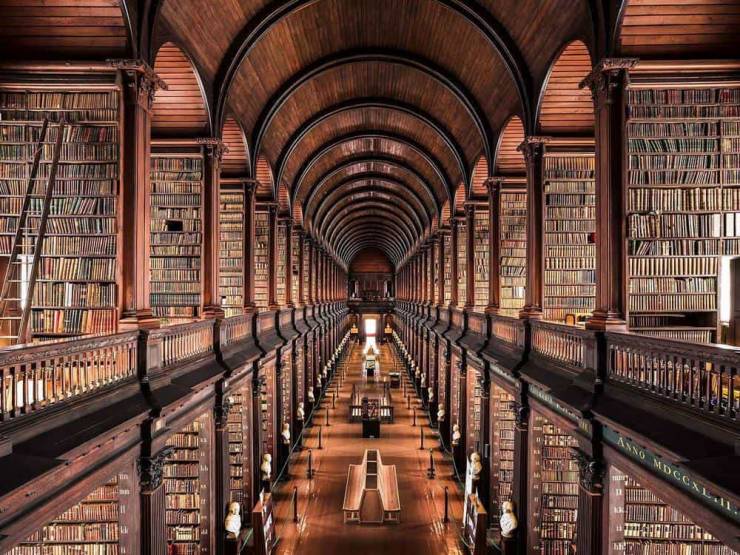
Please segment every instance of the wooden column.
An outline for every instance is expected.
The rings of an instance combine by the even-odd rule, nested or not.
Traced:
[[[278,308],[276,296],[277,258],[277,205],[273,203],[268,206],[268,223],[269,231],[268,254],[269,265],[268,284],[268,310],[275,310]]]
[[[121,312],[120,330],[160,327],[159,319],[153,317],[150,302],[150,222],[151,218],[150,195],[151,112],[156,89],[166,87],[149,66],[140,62],[127,60],[114,63],[121,69],[125,85],[124,90],[123,176],[122,199],[122,230],[121,251],[122,255]]]
[[[203,225],[202,282],[203,318],[224,318],[225,314],[221,305],[219,290],[219,268],[220,262],[219,249],[220,233],[219,235],[220,223],[219,213],[220,205],[220,177],[221,161],[226,147],[220,139],[215,138],[198,139],[198,143],[205,146],[205,159],[203,213],[202,217]]]
[[[445,292],[445,285],[444,274],[445,270],[444,265],[444,234],[441,232],[438,233],[438,249],[439,271],[435,279],[439,280],[438,296],[437,301],[437,306],[441,308],[444,304]]]
[[[474,262],[475,248],[475,239],[474,234],[475,220],[474,220],[476,208],[474,204],[469,204],[465,206],[466,244],[466,289],[465,310],[472,310],[475,305],[475,266]]]
[[[153,455],[141,456],[138,461],[138,468],[140,488],[141,515],[141,555],[161,555],[167,552],[166,499],[163,481],[164,463],[173,451],[171,447],[167,447]]]
[[[599,461],[579,451],[575,451],[576,457],[579,469],[579,486],[578,507],[576,529],[576,552],[597,555],[602,555],[602,535],[605,531],[603,526],[604,518],[604,486],[603,481],[605,465]]]
[[[488,202],[489,224],[489,302],[486,309],[486,313],[493,314],[498,314],[500,307],[500,205],[500,196],[502,181],[503,180],[492,178],[487,180],[488,191],[489,195]]]
[[[615,330],[626,329],[626,256],[623,230],[626,214],[624,187],[626,182],[626,154],[623,133],[626,123],[626,87],[628,80],[628,70],[636,64],[637,59],[603,59],[581,83],[581,87],[588,86],[591,90],[594,103],[596,156],[595,179],[597,226],[596,239],[596,308],[586,324],[587,328],[599,330]]]
[[[254,255],[255,227],[255,213],[256,201],[255,197],[256,185],[256,181],[250,180],[244,182],[244,219],[243,262],[243,292],[244,313],[255,312]]]
[[[227,515],[230,495],[230,474],[228,417],[232,404],[227,395],[219,394],[214,408],[215,438],[216,468],[215,473],[215,511],[211,512],[215,515],[217,539],[217,553],[224,554],[224,543],[221,539],[225,537],[224,519],[221,515]]]
[[[548,141],[545,137],[530,136],[517,148],[524,153],[527,175],[527,273],[525,299],[525,306],[520,312],[520,318],[535,319],[542,319],[544,258],[543,253],[543,229],[544,211],[543,172],[544,144]]]
[[[298,307],[303,308],[306,304],[306,294],[303,276],[304,276],[304,256],[306,241],[306,236],[304,231],[300,228],[297,230],[298,252]]]
[[[294,303],[292,286],[293,276],[292,267],[293,257],[292,259],[293,251],[293,238],[292,221],[289,217],[285,223],[286,229],[286,277],[285,275],[286,283],[286,307],[291,308],[295,307]]]
[[[451,234],[451,254],[450,258],[451,268],[451,282],[450,309],[458,306],[458,273],[459,269],[458,260],[458,232],[459,220],[455,217],[450,218]]]

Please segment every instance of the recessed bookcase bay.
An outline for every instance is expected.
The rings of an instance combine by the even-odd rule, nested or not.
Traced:
[[[488,284],[489,280],[489,216],[488,205],[484,203],[475,204],[473,238],[474,252],[473,250],[474,275],[474,305],[476,310],[483,311],[487,307],[489,300]]]
[[[458,222],[457,250],[458,272],[457,277],[458,291],[457,306],[462,307],[466,304],[467,294],[467,235],[469,231],[465,222],[465,219],[461,218]]]
[[[562,322],[567,321],[573,323],[583,320],[592,313],[595,307],[596,271],[596,252],[595,159],[593,139],[554,139],[547,143],[544,161],[544,292],[543,307],[545,319]]]
[[[519,181],[507,179],[503,182],[499,198],[500,230],[499,242],[500,256],[500,313],[509,316],[515,316],[524,307],[526,280],[527,203],[526,180]]]
[[[444,281],[443,285],[444,287],[444,305],[447,306],[451,301],[452,269],[452,243],[450,230],[442,235],[443,245],[443,269],[444,273],[443,277]]]
[[[269,213],[264,205],[258,205],[254,215],[255,221],[254,254],[254,299],[255,305],[258,310],[267,310],[269,302],[269,238]]]
[[[276,267],[276,301],[279,307],[285,306],[287,299],[287,291],[286,287],[287,279],[287,234],[288,230],[287,221],[281,218],[278,222],[277,229],[277,244]]]
[[[492,523],[497,526],[501,513],[501,508],[503,503],[512,499],[512,489],[514,470],[515,421],[516,409],[514,397],[501,387],[494,383],[490,384],[490,403],[491,411],[490,415],[491,429],[491,494]]]
[[[82,500],[63,512],[9,551],[5,555],[35,555],[85,553],[96,555],[115,555],[126,552],[119,547],[127,543],[128,527],[122,521],[124,516],[121,508],[123,491],[128,497],[131,487],[129,474],[123,473],[112,477],[105,483],[94,490]]]
[[[219,253],[219,290],[221,305],[227,317],[242,313],[244,304],[243,294],[244,290],[244,266],[245,200],[243,187],[242,183],[222,178],[221,182],[219,218],[220,222]]]
[[[204,159],[203,147],[192,142],[176,140],[153,141],[152,146],[150,175],[151,179],[150,201],[151,205],[151,240],[150,249],[151,303],[153,314],[167,324],[174,324],[200,317],[202,301],[201,291],[202,267]]]
[[[50,122],[33,188],[25,243],[36,243],[59,123],[63,120],[68,124],[63,133],[60,160],[52,196],[46,234],[42,244],[39,271],[31,304],[29,331],[33,341],[116,331],[120,304],[117,283],[120,276],[119,194],[121,175],[122,100],[120,79],[115,71],[98,71],[88,74],[70,64],[69,75],[43,75],[32,72],[13,74],[12,80],[0,77],[0,259],[9,257],[23,202],[35,146],[39,139],[44,118]],[[19,283],[18,297],[24,298],[28,283]]]
[[[719,341],[718,311],[719,277],[723,256],[740,256],[740,86],[724,86],[720,83],[696,84],[689,88],[669,83],[665,84],[643,83],[636,75],[628,92],[628,117],[625,130],[627,158],[627,207],[628,319],[631,330],[651,335],[701,342]]]

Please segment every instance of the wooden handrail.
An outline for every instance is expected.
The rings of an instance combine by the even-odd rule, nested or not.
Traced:
[[[502,342],[507,344],[512,347],[523,349],[525,345],[525,329],[523,320],[507,316],[499,315],[491,315],[491,332],[494,337]]]
[[[20,345],[0,351],[0,421],[7,421],[22,415],[38,411],[62,401],[90,394],[110,385],[120,382],[129,377],[135,377],[137,372],[138,332],[134,331],[109,335],[83,337],[31,345]]]
[[[596,361],[596,345],[594,332],[573,326],[543,321],[531,321],[531,347],[534,352],[561,363],[574,369],[594,368]]]
[[[607,364],[607,378],[648,392],[657,396],[677,402],[707,414],[715,415],[728,420],[736,420],[740,407],[740,349],[721,345],[702,344],[651,337],[632,333],[610,332],[606,334]]]
[[[243,314],[230,317],[221,321],[220,326],[220,346],[223,348],[239,341],[251,335],[252,315]]]
[[[209,319],[185,324],[164,327],[151,332],[149,336],[152,341],[161,341],[161,367],[165,369],[180,363],[200,357],[214,350],[214,328],[215,320]]]

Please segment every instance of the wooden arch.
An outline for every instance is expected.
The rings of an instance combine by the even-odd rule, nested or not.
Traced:
[[[494,166],[496,175],[513,175],[520,176],[526,174],[525,161],[522,153],[517,150],[519,145],[524,141],[524,127],[521,119],[517,116],[512,116],[507,123],[500,136],[496,150],[496,157]]]

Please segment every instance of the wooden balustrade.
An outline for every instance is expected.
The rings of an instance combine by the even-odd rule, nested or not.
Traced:
[[[34,345],[23,345],[0,350],[0,421],[6,421],[24,414],[31,413],[60,402],[91,393],[130,377],[135,377],[137,370],[137,332],[128,332],[111,335],[78,338]]]
[[[607,336],[607,365],[608,379],[618,381],[709,414],[715,415],[724,419],[735,420],[740,409],[740,378],[737,371],[740,366],[740,349],[717,345],[696,344],[628,333],[609,332]]]
[[[224,348],[245,338],[251,335],[252,315],[243,314],[224,319],[220,323],[220,346]]]
[[[500,341],[507,344],[512,347],[516,347],[522,349],[524,348],[525,336],[524,321],[519,319],[500,315],[491,315],[492,324],[491,327],[491,332],[494,337]]]
[[[577,369],[594,367],[595,359],[595,336],[592,332],[576,327],[541,321],[531,321],[531,334],[532,350],[541,355],[559,362],[567,366]]]
[[[164,369],[183,362],[200,357],[214,350],[214,326],[215,320],[204,320],[180,325],[170,326],[154,330],[150,335],[150,341],[161,341],[160,353],[161,367]]]

